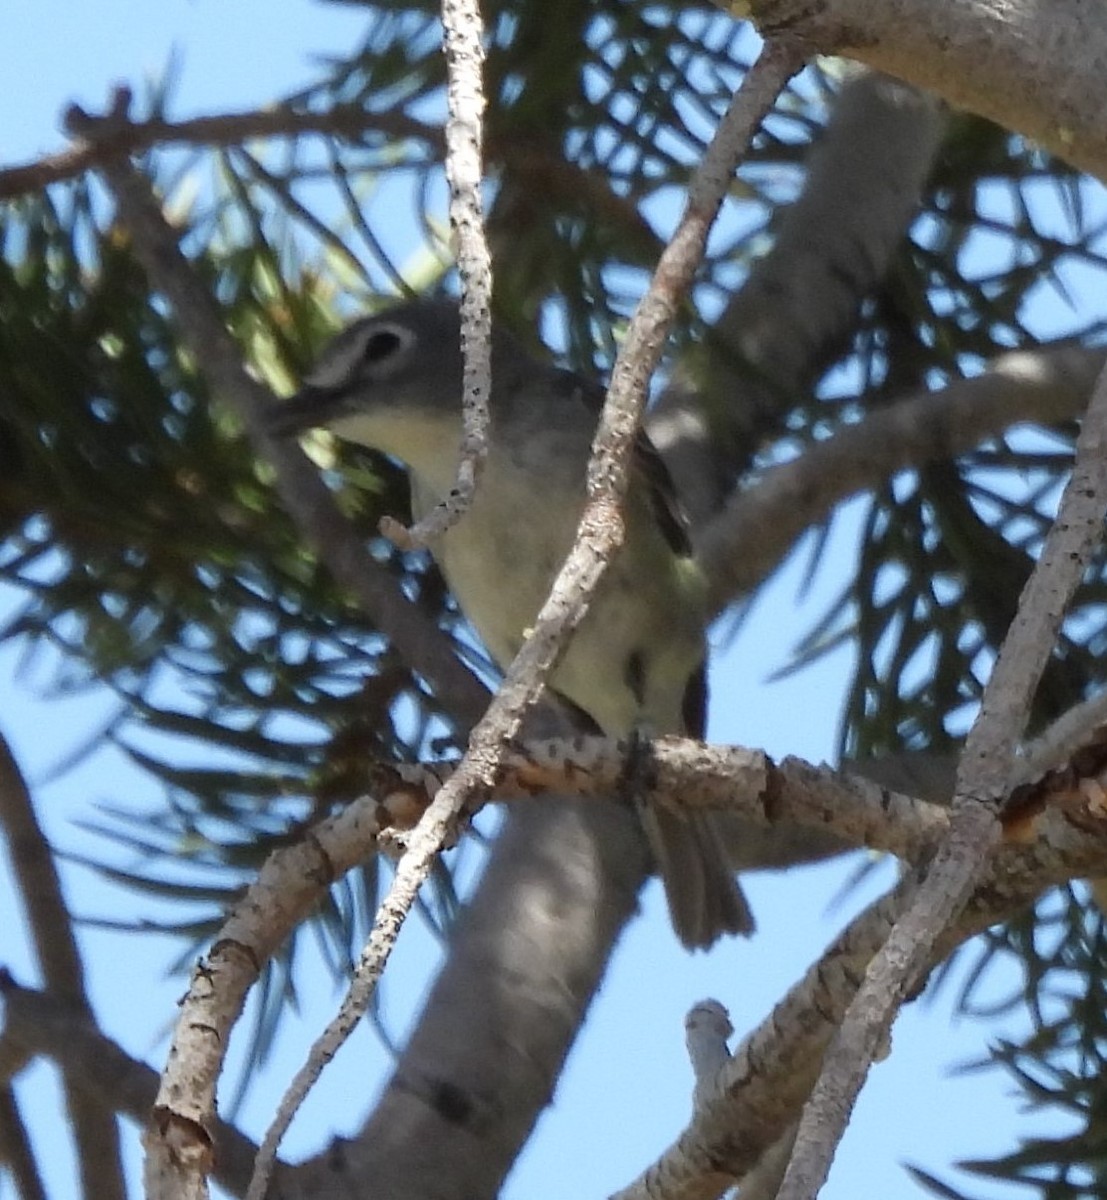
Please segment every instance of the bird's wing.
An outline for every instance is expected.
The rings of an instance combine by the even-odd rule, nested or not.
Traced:
[[[680,501],[671,475],[661,455],[643,429],[639,427],[634,444],[632,467],[642,480],[659,529],[673,552],[681,556],[690,557],[693,552],[688,520]],[[598,421],[606,393],[603,386],[568,370],[556,370],[555,388],[567,401],[584,404],[593,415],[594,421]]]

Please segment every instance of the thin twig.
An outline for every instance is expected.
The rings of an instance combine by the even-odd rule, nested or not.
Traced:
[[[488,449],[489,401],[491,386],[491,260],[484,232],[481,193],[483,170],[481,153],[484,101],[481,73],[483,61],[483,28],[478,0],[443,0],[443,19],[447,74],[446,174],[450,190],[449,210],[461,280],[461,344],[463,363],[463,427],[456,482],[446,501],[399,537],[399,525],[392,521],[389,536],[407,546],[425,545],[453,525],[471,504]],[[246,1200],[261,1200],[266,1191],[280,1141],[310,1089],[365,1013],[402,925],[447,838],[468,792],[444,790],[419,820],[361,955],[349,990],[339,1012],[312,1046],[309,1056],[288,1087],[259,1150]],[[499,745],[490,745],[491,753],[483,778],[490,782]]]
[[[484,57],[482,24],[478,0],[443,0],[444,47],[447,63],[446,175],[449,188],[449,214],[461,284],[461,323],[463,427],[455,485],[446,498],[402,535],[394,520],[381,527],[403,547],[425,546],[456,523],[470,505],[488,452],[489,402],[491,387],[491,258],[484,230],[481,191],[483,175],[482,151],[484,100],[481,72]]]
[[[991,852],[1003,835],[998,808],[1017,766],[1014,752],[1025,728],[1036,687],[1054,645],[1065,612],[1101,537],[1107,502],[1107,373],[1104,369],[1097,382],[1077,441],[1074,467],[1040,557],[1019,601],[1018,610],[1000,651],[959,764],[950,831],[913,900],[870,965],[823,1062],[822,1072],[803,1113],[794,1153],[779,1194],[780,1200],[811,1200],[821,1187],[861,1086],[901,1004],[929,962],[939,936],[954,923],[967,902]]]

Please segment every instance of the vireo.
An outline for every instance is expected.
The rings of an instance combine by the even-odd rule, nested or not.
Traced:
[[[492,345],[491,433],[488,457],[471,508],[431,549],[460,607],[501,669],[514,659],[571,547],[585,500],[585,474],[604,389],[577,375],[534,360],[510,336],[496,331]],[[550,688],[585,714],[607,736],[682,734],[702,738],[705,724],[705,582],[695,560],[668,473],[644,433],[638,438],[626,508],[626,538],[549,681]],[[299,394],[274,411],[273,430],[286,436],[315,426],[403,461],[410,474],[414,516],[426,514],[454,485],[461,430],[462,365],[458,306],[453,301],[413,301],[350,325],[326,349]],[[641,817],[662,878],[675,931],[686,947],[705,947],[723,933],[749,933],[754,924],[709,814],[682,815],[647,805]]]

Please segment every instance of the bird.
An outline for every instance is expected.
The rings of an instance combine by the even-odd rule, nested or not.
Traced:
[[[492,335],[489,451],[471,505],[429,548],[458,605],[500,669],[505,671],[521,647],[572,545],[586,498],[586,470],[605,392],[601,383],[537,359],[497,324]],[[703,739],[706,719],[706,587],[668,471],[644,432],[634,445],[623,545],[610,563],[585,615],[551,674],[548,687],[607,737],[632,739],[673,733]],[[297,436],[315,427],[398,460],[409,472],[413,517],[421,519],[454,488],[462,429],[462,362],[459,306],[453,299],[409,300],[353,322],[327,344],[296,395],[271,409],[270,430],[277,437]],[[754,920],[727,857],[714,814],[685,814],[643,803],[638,810],[664,886],[674,932],[687,949],[707,948],[722,934],[750,934]]]

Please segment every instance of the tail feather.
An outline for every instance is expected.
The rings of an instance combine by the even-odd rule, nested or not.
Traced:
[[[724,934],[751,934],[754,929],[754,918],[726,857],[723,843],[713,817],[709,813],[686,816],[652,805],[642,805],[640,815],[661,875],[674,929],[682,943],[689,949],[706,948]]]

